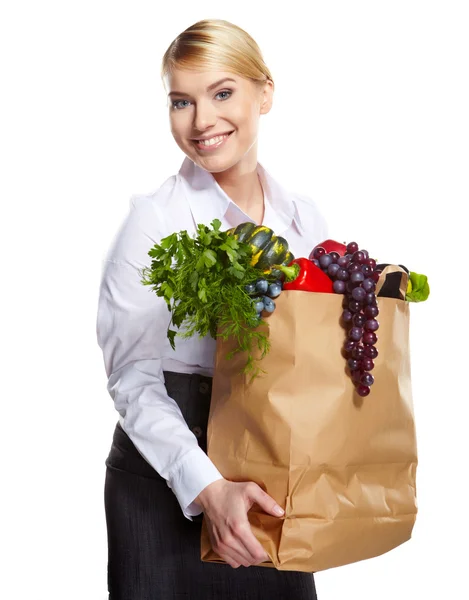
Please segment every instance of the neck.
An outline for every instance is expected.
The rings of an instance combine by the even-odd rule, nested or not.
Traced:
[[[229,169],[218,173],[211,173],[219,185],[237,206],[258,223],[262,222],[264,211],[264,196],[262,187],[257,170],[257,157],[255,155],[254,160],[250,160],[248,164],[240,162]]]

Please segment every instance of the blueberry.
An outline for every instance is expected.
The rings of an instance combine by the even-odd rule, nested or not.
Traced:
[[[265,306],[264,301],[260,298],[255,298],[253,301],[256,311],[259,314],[264,310]]]
[[[267,280],[263,278],[261,278],[256,281],[255,288],[257,292],[264,294],[267,292],[268,286],[269,285]]]
[[[282,291],[282,287],[276,283],[273,283],[269,285],[267,293],[270,298],[275,298],[280,295],[281,291]]]
[[[256,293],[256,287],[255,283],[249,283],[244,286],[244,290],[245,290],[247,294],[251,295]]]
[[[273,312],[275,308],[275,304],[273,300],[270,298],[266,296],[264,297],[263,298],[264,308],[267,312],[271,313]]]

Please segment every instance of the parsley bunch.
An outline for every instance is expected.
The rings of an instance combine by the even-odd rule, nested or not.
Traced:
[[[175,349],[175,336],[190,337],[198,333],[200,337],[210,334],[214,339],[219,336],[226,340],[229,336],[236,339],[237,347],[227,355],[228,359],[238,352],[247,352],[247,360],[243,373],[252,373],[252,378],[256,377],[262,369],[255,365],[252,353],[253,343],[257,344],[263,358],[270,349],[270,343],[265,332],[256,329],[257,325],[265,322],[259,318],[251,298],[244,289],[245,284],[256,280],[261,273],[250,264],[252,253],[249,245],[220,230],[221,222],[217,218],[211,222],[210,227],[199,223],[195,237],[190,237],[186,231],[172,234],[162,239],[160,244],[155,244],[148,253],[153,259],[150,267],[144,267],[140,272],[142,284],[152,286],[157,295],[164,298],[172,315],[171,322],[177,328],[184,326],[187,330],[177,332],[169,327],[167,333],[172,348]]]

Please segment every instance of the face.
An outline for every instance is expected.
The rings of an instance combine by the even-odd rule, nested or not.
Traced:
[[[261,87],[249,80],[227,71],[192,71],[175,69],[165,80],[165,86],[169,93],[168,102],[171,132],[177,144],[186,155],[203,169],[213,173],[218,173],[243,164],[250,169],[254,169],[257,163],[257,140],[260,115],[269,112],[272,104],[273,84],[269,81]],[[215,142],[213,146],[199,146],[194,138],[210,138],[220,134],[230,134],[219,141]],[[231,79],[222,82],[226,77]]]

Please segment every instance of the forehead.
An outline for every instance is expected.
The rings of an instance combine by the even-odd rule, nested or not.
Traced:
[[[209,86],[223,79],[228,78],[239,84],[243,80],[239,76],[227,71],[201,70],[189,70],[175,69],[166,76],[166,86],[169,93],[176,91],[181,93],[194,94],[200,93],[201,94],[206,92]],[[227,85],[233,84],[233,81],[226,81]]]

